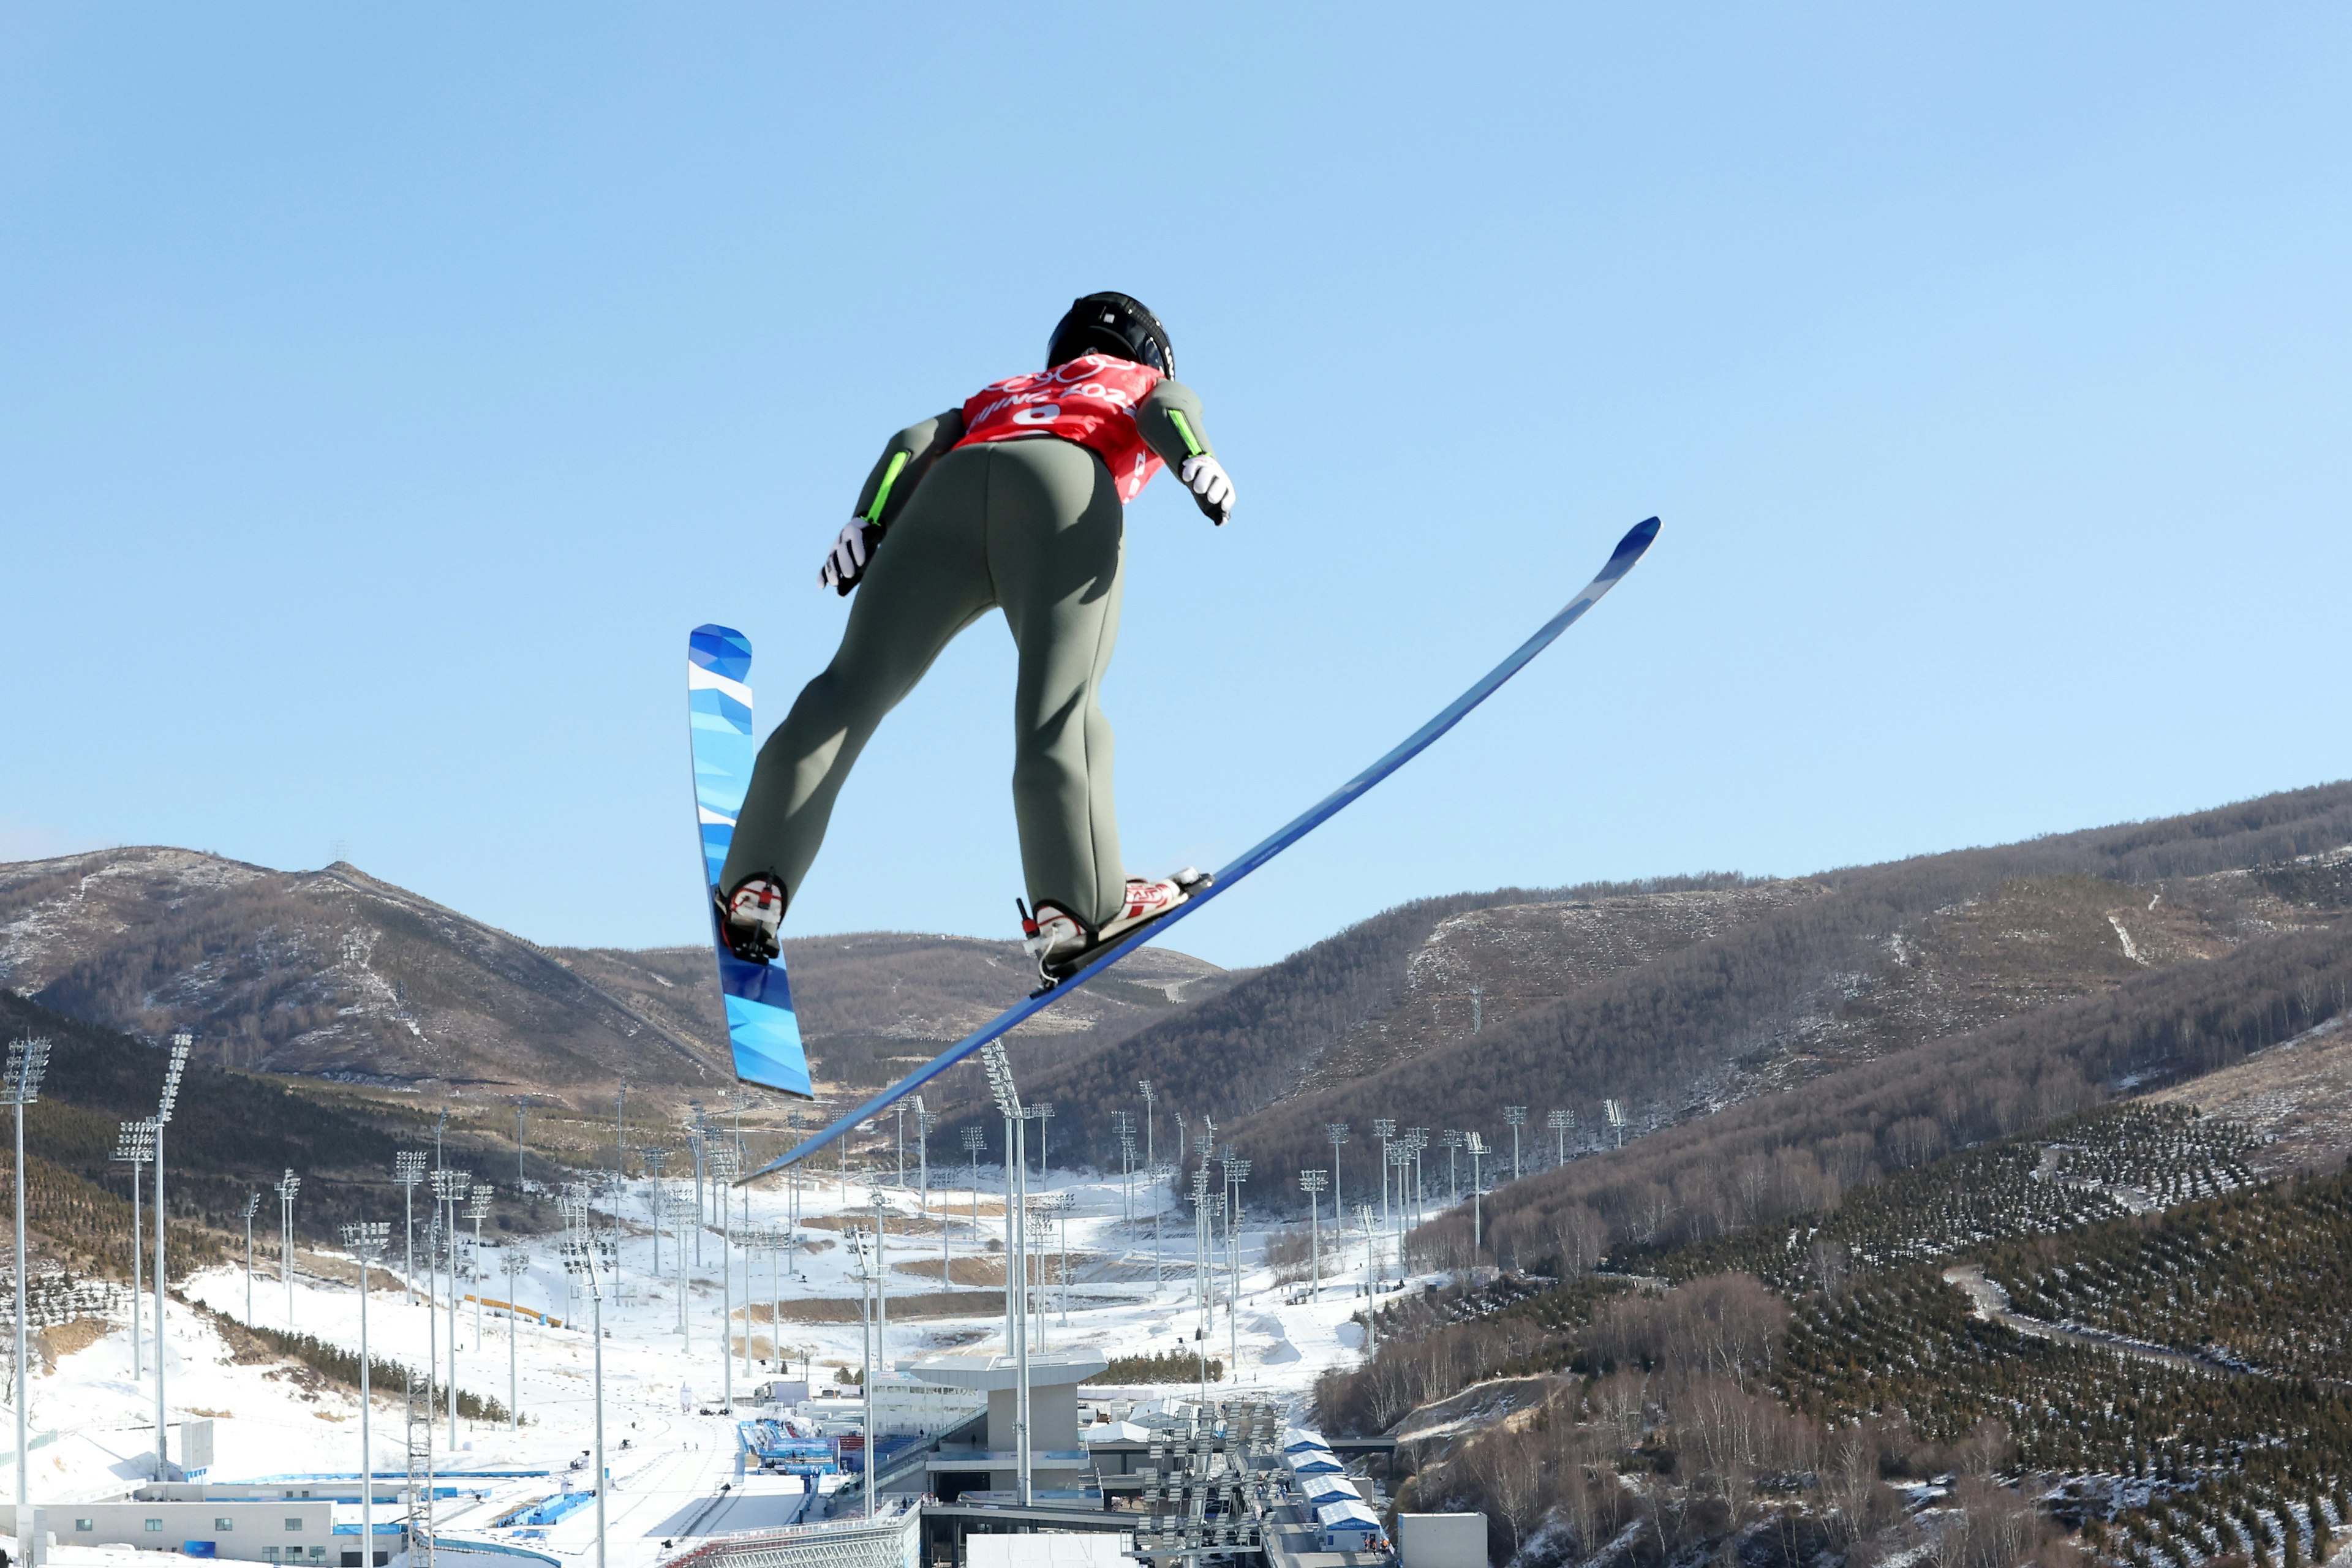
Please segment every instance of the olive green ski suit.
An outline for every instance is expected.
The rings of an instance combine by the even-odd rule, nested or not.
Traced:
[[[1018,649],[1013,790],[1027,893],[1098,926],[1120,910],[1125,880],[1112,798],[1112,730],[1096,700],[1116,642],[1123,584],[1123,508],[1103,457],[1051,434],[961,446],[964,418],[959,408],[908,427],[891,440],[861,492],[856,515],[866,518],[887,484],[879,522],[884,535],[859,581],[842,643],[828,667],[803,689],[786,719],[762,746],[721,876],[722,889],[766,873],[795,898],[819,849],[836,796],[867,739],[955,636],[992,607],[1002,607]],[[1172,468],[1207,447],[1198,397],[1179,383],[1162,379],[1137,408],[1138,427],[1153,452]]]

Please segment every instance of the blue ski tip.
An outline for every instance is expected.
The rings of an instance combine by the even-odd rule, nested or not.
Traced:
[[[747,679],[751,659],[751,648],[748,638],[738,630],[715,624],[704,624],[690,633],[689,656],[691,664],[708,669],[727,679],[740,683]]]
[[[1653,516],[1635,525],[1619,542],[1602,575],[1607,576],[1622,575],[1647,549],[1657,536],[1661,526],[1660,518]]]

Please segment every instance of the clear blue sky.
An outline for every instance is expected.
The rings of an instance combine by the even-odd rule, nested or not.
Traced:
[[[1181,945],[1227,963],[1265,961],[1412,895],[1716,868],[1788,873],[2197,807],[2352,773],[2345,701],[2352,338],[2352,18],[2341,5],[1680,7],[122,5],[11,5],[0,37],[0,857],[164,841],[295,868],[345,856],[370,871],[543,942],[642,944],[701,939],[683,721],[684,636],[704,619],[748,630],[766,724],[831,652],[845,611],[813,574],[887,435],[1038,360],[1046,329],[1076,293],[1122,288],[1164,316],[1242,498],[1234,525],[1213,531],[1163,479],[1131,510],[1126,626],[1109,689],[1131,868],[1217,864],[1386,748],[1564,600],[1633,521],[1663,513],[1664,538],[1620,593],[1440,748],[1183,932]],[[966,634],[868,750],[793,924],[1013,933],[1009,641],[993,620]]]

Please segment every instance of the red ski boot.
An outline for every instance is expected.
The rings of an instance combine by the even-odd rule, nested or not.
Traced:
[[[1033,914],[1021,903],[1025,951],[1036,959],[1042,980],[1048,988],[1066,978],[1102,949],[1119,942],[1169,913],[1211,885],[1212,877],[1188,867],[1169,879],[1128,878],[1120,911],[1100,927],[1096,929],[1052,901],[1041,900]]]

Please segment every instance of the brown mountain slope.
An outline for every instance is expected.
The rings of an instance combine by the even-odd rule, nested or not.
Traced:
[[[1140,1110],[1133,1080],[1148,1077],[1197,1133],[1203,1111],[1255,1167],[1252,1188],[1277,1204],[1295,1193],[1297,1168],[1329,1163],[1325,1122],[1350,1125],[1349,1183],[1370,1183],[1377,1158],[1365,1146],[1373,1121],[1478,1131],[1507,1150],[1507,1105],[1525,1105],[1538,1129],[1553,1109],[1573,1113],[1580,1142],[1594,1144],[1602,1099],[1628,1106],[1636,1133],[2113,988],[2134,977],[2210,961],[2256,940],[2331,923],[2338,894],[2329,854],[2352,840],[2352,785],[2336,784],[2207,812],[1774,882],[1726,879],[1547,894],[1514,891],[1419,901],[1339,933],[1104,1053],[1023,1082],[1024,1094],[1057,1102],[1056,1148],[1115,1163],[1111,1113]]]
[[[645,952],[543,949],[341,863],[315,872],[282,872],[184,849],[140,847],[0,867],[0,984],[70,1016],[152,1040],[181,1027],[197,1033],[199,1058],[224,1066],[467,1096],[543,1095],[580,1104],[602,1099],[621,1076],[659,1100],[714,1089],[731,1082],[713,966],[699,947]],[[925,1056],[1024,993],[1029,972],[1016,944],[907,934],[796,940],[789,951],[815,1058],[860,1082],[894,1055]],[[1133,961],[1121,982],[1064,1004],[1023,1045],[1029,1060],[1063,1059],[1119,1037],[1226,983],[1223,971],[1180,953],[1158,952]]]
[[[2224,811],[1825,875],[1822,897],[1794,902],[1513,1016],[1474,1039],[1393,1062],[1367,1077],[1318,1085],[1233,1119],[1231,1142],[1287,1193],[1297,1167],[1328,1163],[1321,1124],[1391,1117],[1408,1126],[1475,1131],[1507,1149],[1505,1106],[1527,1105],[1538,1125],[1551,1109],[1570,1110],[1591,1142],[1601,1098],[1628,1106],[1634,1132],[1707,1117],[1760,1095],[1812,1089],[1819,1080],[2135,984],[2352,923],[2352,879],[2331,868],[2352,864],[2352,787],[2336,786],[2252,802]],[[2046,1085],[2037,1117],[2148,1080]],[[2176,1076],[2228,1060],[2228,1041],[2172,1050],[2146,1070]],[[2296,998],[2297,1016],[2314,1016],[2318,1002]],[[1959,1141],[1958,1115],[1937,1136]]]
[[[878,1085],[919,1064],[1021,998],[1035,984],[1034,966],[1017,944],[956,936],[866,932],[790,940],[784,944],[801,1026],[822,1080]],[[1103,1047],[1191,1003],[1221,994],[1237,977],[1185,953],[1154,947],[1130,956],[1116,975],[1085,988],[1016,1033],[1011,1047],[1020,1070],[1036,1071]],[[575,972],[642,1015],[685,1032],[719,1016],[719,1002],[709,952],[700,947],[645,950],[551,950]]]

